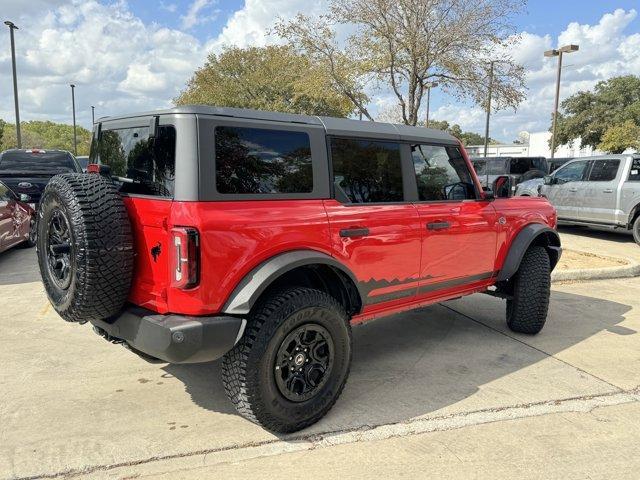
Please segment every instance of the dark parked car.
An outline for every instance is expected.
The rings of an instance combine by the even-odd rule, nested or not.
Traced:
[[[35,244],[35,211],[25,202],[26,196],[21,197],[17,195],[0,180],[0,252],[21,244],[27,247],[33,247]]]
[[[548,173],[549,166],[545,157],[476,157],[471,159],[473,165],[480,180],[483,187],[490,186],[497,177],[505,175],[509,175],[512,179],[513,185],[535,178],[541,178]]]
[[[83,171],[70,152],[59,150],[25,149],[11,149],[0,153],[0,179],[19,196],[24,194],[29,196],[28,202],[35,205],[39,202],[42,193],[50,178],[57,174],[66,173],[78,173]]]

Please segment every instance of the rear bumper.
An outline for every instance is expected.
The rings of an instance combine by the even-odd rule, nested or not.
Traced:
[[[129,307],[116,320],[110,323],[102,321],[91,321],[99,334],[112,341],[125,343],[134,350],[156,359],[171,363],[194,363],[211,361],[221,357],[232,348],[243,333],[246,321],[240,318],[227,316],[201,317],[174,315],[163,315],[138,307]]]

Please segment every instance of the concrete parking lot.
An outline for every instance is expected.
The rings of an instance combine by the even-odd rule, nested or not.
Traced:
[[[506,329],[503,301],[482,294],[365,324],[354,329],[355,350],[351,375],[343,395],[329,415],[313,427],[292,436],[275,436],[238,417],[225,396],[219,377],[219,362],[186,366],[149,364],[119,346],[112,345],[92,333],[90,326],[64,323],[49,306],[39,280],[34,251],[17,249],[0,256],[0,478],[298,478],[304,477],[386,478],[638,478],[640,458],[640,278],[554,285],[548,323],[542,333],[534,337],[515,334]],[[625,236],[562,229],[563,243],[610,254],[640,259],[640,248]]]

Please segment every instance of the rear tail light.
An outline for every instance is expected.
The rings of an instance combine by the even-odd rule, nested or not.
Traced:
[[[195,228],[187,227],[176,227],[171,230],[171,235],[172,239],[171,246],[171,286],[176,288],[187,289],[197,286],[199,282],[199,265],[200,261],[199,240],[199,236],[198,232]]]

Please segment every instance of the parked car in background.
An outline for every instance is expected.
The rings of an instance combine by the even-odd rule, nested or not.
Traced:
[[[548,172],[548,167],[547,160],[543,157],[473,157],[471,161],[483,187],[491,186],[497,177],[507,175],[511,177],[513,185],[535,178],[543,178]]]
[[[83,172],[87,172],[87,167],[89,163],[89,156],[77,156],[75,157],[79,165]]]
[[[542,178],[537,178],[521,182],[515,187],[515,191],[514,195],[516,196],[535,197],[539,196],[539,190],[540,186],[544,184],[544,177]]]
[[[64,173],[78,173],[83,171],[71,153],[63,150],[21,149],[11,149],[0,152],[0,180],[18,195],[29,195],[28,202],[35,206],[39,201],[42,193],[47,183],[54,175]]]
[[[0,181],[0,253],[17,245],[23,245],[26,247],[33,247],[35,244],[35,211],[26,201],[26,195],[21,197],[11,190],[4,182]]]
[[[633,232],[635,242],[640,244],[640,155],[626,155],[622,154],[575,159],[567,163],[545,178],[540,191],[541,195],[549,199],[556,208],[560,223],[624,230]]]

